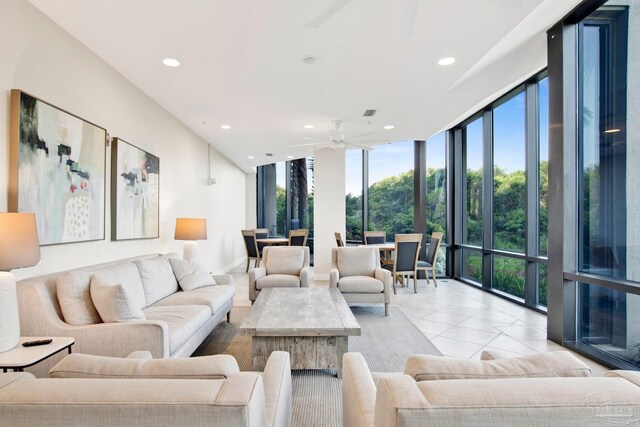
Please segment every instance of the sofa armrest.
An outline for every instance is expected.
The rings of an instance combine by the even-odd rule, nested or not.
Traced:
[[[343,358],[342,406],[343,410],[343,426],[366,427],[372,427],[374,422],[374,415],[376,395],[376,386],[367,364],[363,357],[360,353],[344,353]]]
[[[398,425],[399,412],[404,409],[416,410],[426,408],[431,406],[413,378],[408,375],[398,375],[381,378],[378,383],[377,391],[375,401],[374,421],[373,426],[378,427],[394,426]]]
[[[640,387],[640,372],[636,371],[615,370],[605,373],[604,377],[618,377],[623,378],[632,383]]]
[[[339,278],[340,277],[338,269],[332,268],[329,274],[330,288],[336,288],[338,284]]]
[[[380,268],[376,268],[374,275],[375,278],[383,282],[383,290],[385,303],[391,303],[391,296],[392,292],[391,289],[392,281],[391,276],[391,272],[388,270]]]
[[[153,358],[152,354],[148,351],[134,351],[132,352],[126,356],[127,359],[146,360],[153,360]]]
[[[220,274],[216,275],[212,275],[212,276],[215,281],[217,285],[232,285],[234,284],[233,280],[233,276],[228,274]]]
[[[310,281],[310,269],[309,267],[305,267],[301,269],[300,274],[300,286],[303,287],[309,287]]]
[[[263,375],[265,398],[266,426],[270,427],[291,426],[292,404],[292,385],[290,361],[290,356],[288,352],[278,351],[273,351],[266,363]]]
[[[13,372],[11,373],[4,373],[0,374],[0,389],[11,384],[16,381],[27,380],[36,378],[30,373],[26,372]]]
[[[254,302],[257,297],[256,281],[260,278],[266,276],[266,269],[262,267],[257,267],[259,268],[254,268],[249,271],[249,299]]]

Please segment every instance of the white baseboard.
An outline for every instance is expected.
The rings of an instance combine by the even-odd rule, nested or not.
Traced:
[[[228,265],[222,269],[215,273],[216,274],[225,274],[227,273],[238,266],[243,264],[246,263],[247,257],[243,257],[239,259]]]

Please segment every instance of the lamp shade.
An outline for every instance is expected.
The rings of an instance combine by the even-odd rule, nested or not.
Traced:
[[[34,266],[40,261],[40,251],[35,214],[31,213],[0,213],[0,271],[6,271],[18,268]]]
[[[177,240],[206,240],[207,236],[206,219],[202,218],[177,218],[174,239]]]

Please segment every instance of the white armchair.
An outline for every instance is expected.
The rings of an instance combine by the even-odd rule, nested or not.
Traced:
[[[332,249],[332,268],[330,272],[330,287],[338,288],[341,292],[347,303],[384,303],[385,309],[385,316],[388,316],[388,308],[391,298],[391,273],[381,268],[378,249],[369,247],[341,247]]]
[[[264,247],[261,267],[255,268],[249,271],[249,298],[252,302],[256,300],[261,290],[266,288],[281,287],[308,287],[310,275],[309,264],[309,248],[297,246],[274,246],[272,247]]]

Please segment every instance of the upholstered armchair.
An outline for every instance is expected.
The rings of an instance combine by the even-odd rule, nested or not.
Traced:
[[[341,247],[332,249],[332,268],[330,272],[330,287],[339,289],[347,303],[384,303],[385,309],[385,316],[388,316],[388,308],[391,298],[391,272],[381,268],[378,250],[374,248],[362,247]]]
[[[264,248],[261,267],[256,268],[249,270],[249,298],[252,302],[256,300],[261,290],[266,288],[281,287],[308,287],[310,274],[309,265],[309,248],[300,246],[272,246]]]

